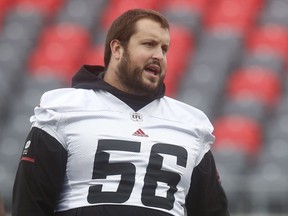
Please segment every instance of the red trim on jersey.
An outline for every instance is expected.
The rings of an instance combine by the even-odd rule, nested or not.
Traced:
[[[26,157],[21,157],[21,162],[22,160],[34,163],[35,161],[35,159],[34,158]]]

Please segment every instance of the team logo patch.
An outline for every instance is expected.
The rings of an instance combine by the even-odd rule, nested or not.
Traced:
[[[31,142],[32,141],[28,140],[25,145],[25,149],[28,149],[30,146]]]
[[[28,156],[27,157],[29,148],[31,145],[31,140],[28,140],[25,144],[21,159],[21,161],[27,161],[33,163],[35,162],[35,159]]]
[[[131,113],[130,117],[131,119],[131,120],[139,122],[142,122],[143,120],[143,118],[142,114],[138,113]]]
[[[28,152],[28,150],[31,144],[31,140],[28,140],[25,145],[24,147],[23,154],[24,155],[26,155]]]

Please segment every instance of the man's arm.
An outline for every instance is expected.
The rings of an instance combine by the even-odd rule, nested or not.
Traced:
[[[215,163],[214,158],[210,150],[205,155],[200,163],[194,170],[192,175],[191,186],[189,192],[187,196],[186,201],[187,216],[195,216],[193,215],[202,216],[229,216],[228,203],[226,195],[221,185],[219,177],[217,172]]]
[[[65,176],[67,157],[67,152],[59,142],[53,137],[39,128],[33,127],[30,132],[27,138],[20,161],[14,184],[12,210],[12,216],[48,216],[53,215],[57,197],[61,188]]]

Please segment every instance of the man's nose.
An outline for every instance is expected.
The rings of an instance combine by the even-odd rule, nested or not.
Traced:
[[[157,47],[155,50],[154,54],[153,55],[154,60],[155,59],[162,60],[164,57],[164,55],[163,51],[161,47]]]

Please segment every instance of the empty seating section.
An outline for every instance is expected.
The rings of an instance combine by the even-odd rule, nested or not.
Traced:
[[[0,0],[0,186],[0,195],[4,198],[6,210],[10,212],[12,188],[19,157],[30,126],[29,119],[43,92],[51,89],[69,86],[71,78],[82,64],[104,64],[104,45],[106,33],[114,18],[126,10],[134,8],[147,8],[161,11],[171,24],[171,47],[168,56],[168,66],[166,78],[166,95],[176,98],[204,111],[212,121],[216,140],[212,148],[222,183],[229,199],[231,213],[246,213],[253,212],[261,214],[288,213],[288,185],[288,129],[287,125],[288,119],[288,0],[145,0],[141,1],[123,0]]]
[[[211,0],[188,0],[190,1],[184,0],[166,0],[164,4],[163,4],[161,8],[162,12],[167,18],[171,23],[174,23],[181,26],[185,26],[189,28],[193,33],[197,37],[200,29],[201,29],[201,25],[204,18],[207,10],[208,10],[208,6],[211,2]]]
[[[139,1],[121,0],[122,1],[116,0],[111,0],[108,6],[104,8],[103,15],[101,21],[102,27],[105,29],[107,29],[111,24],[114,19],[122,13],[127,10],[134,8],[138,8],[155,9],[159,9],[159,5],[163,0],[158,1],[152,0]]]
[[[3,26],[3,19],[5,18],[6,14],[10,9],[13,5],[14,4],[14,0],[4,0],[0,1],[0,13],[1,11],[0,16],[0,33],[1,31],[1,30]]]
[[[165,82],[167,86],[166,90],[167,95],[175,97],[175,94],[182,76],[185,71],[188,62],[191,58],[193,53],[194,43],[193,36],[187,28],[179,26],[170,26],[170,33],[171,41],[173,41],[170,46],[167,58],[168,66],[166,78]],[[177,57],[181,55],[181,58]]]
[[[209,29],[215,30],[224,29],[237,32],[242,35],[248,34],[253,27],[258,11],[262,4],[262,0],[245,0],[241,1],[231,0],[215,0],[210,8],[209,13],[206,17],[205,26]]]
[[[89,33],[86,29],[81,26],[74,24],[62,23],[49,26],[44,29],[39,37],[39,42],[37,47],[33,51],[30,57],[29,62],[29,70],[32,74],[43,73],[54,73],[60,76],[64,79],[70,79],[76,69],[80,67],[81,63],[81,58],[87,49],[90,44],[90,37]]]
[[[165,1],[161,0],[163,1],[163,5],[161,9],[167,7],[171,9],[183,8],[188,8],[195,11],[198,11],[198,13],[203,14],[205,14],[208,7],[213,1],[211,0],[174,0],[167,0]]]
[[[288,40],[287,42],[288,33],[287,28],[275,25],[264,25],[266,26],[257,27],[255,28],[247,40],[247,48],[249,52],[251,52],[272,53],[280,57],[285,59],[287,58],[288,48]]]
[[[281,81],[277,75],[277,74],[272,72],[268,69],[248,67],[249,68],[240,68],[232,73],[228,78],[227,89],[227,93],[228,97],[235,98],[251,98],[255,100],[258,100],[262,102],[267,106],[272,107],[276,105],[281,97],[281,92],[282,88]]]
[[[261,127],[259,123],[253,119],[245,116],[237,115],[232,115],[232,114],[217,118],[214,123],[215,127],[214,135],[217,137],[214,148],[222,148],[226,145],[229,149],[230,144],[234,148],[240,149],[240,151],[244,151],[248,154],[252,156],[252,157],[259,153],[261,147],[262,139],[262,132]]]
[[[14,0],[16,5],[16,7],[18,7],[21,9],[26,9],[26,8],[30,9],[34,9],[40,12],[45,16],[49,17],[54,16],[55,13],[59,12],[59,9],[60,11],[62,5],[64,4],[65,0],[40,0],[42,1],[34,0]]]
[[[242,97],[244,98],[240,98],[234,99],[228,98],[223,102],[223,106],[222,111],[219,115],[227,115],[227,116],[231,115],[235,115],[244,116],[250,118],[255,121],[256,121],[261,124],[265,124],[266,118],[265,118],[269,113],[269,111],[265,105],[265,104],[260,101],[253,99],[255,98],[247,97]]]
[[[88,30],[92,36],[93,32],[100,23],[101,13],[102,15],[103,6],[105,5],[105,1],[101,0],[97,1],[93,0],[82,0],[84,1],[76,0],[68,0],[70,1],[66,1],[66,5],[62,8],[61,12],[56,15],[55,19],[57,23],[69,23],[79,25],[83,27]]]
[[[267,25],[274,24],[278,26],[281,26],[286,27],[288,24],[288,2],[285,0],[280,0],[272,1],[274,0],[269,0],[263,9],[263,13],[259,16],[259,24],[262,25]]]
[[[98,45],[98,44],[88,49],[86,54],[84,55],[83,64],[93,65],[104,65],[104,45]]]

